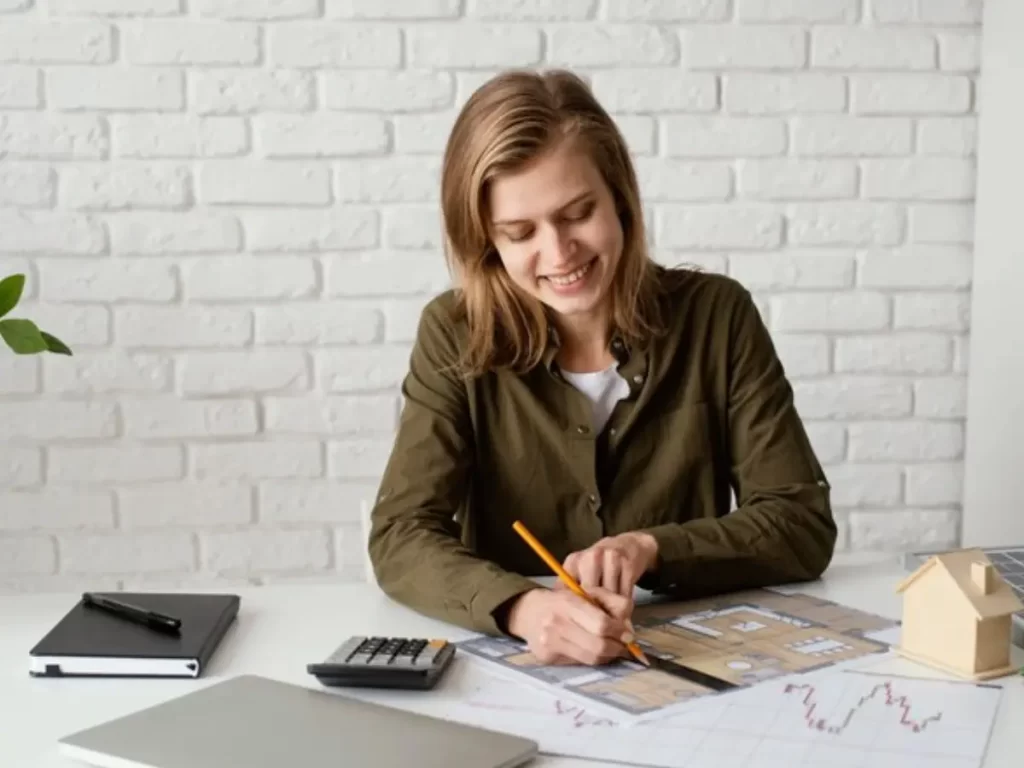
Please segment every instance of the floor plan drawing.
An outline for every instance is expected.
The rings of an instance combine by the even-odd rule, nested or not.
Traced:
[[[890,647],[878,634],[897,626],[899,622],[808,595],[782,593],[769,590],[752,590],[704,600],[639,606],[634,615],[638,643],[645,650],[742,687],[792,674],[810,672],[888,652]],[[479,637],[458,643],[461,650],[508,673],[558,694],[568,694],[580,701],[626,719],[660,716],[693,699],[717,693],[699,684],[625,659],[602,667],[541,665],[524,644],[509,638]]]

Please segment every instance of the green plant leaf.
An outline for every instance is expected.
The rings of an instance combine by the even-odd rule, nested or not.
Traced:
[[[15,353],[22,354],[36,354],[47,350],[47,342],[33,321],[22,319],[5,319],[0,321],[0,336]]]
[[[2,317],[10,312],[17,304],[21,297],[25,282],[25,274],[14,274],[0,281],[0,317]]]
[[[67,345],[52,335],[44,331],[40,331],[40,333],[46,343],[48,351],[52,353],[72,356],[72,351]]]

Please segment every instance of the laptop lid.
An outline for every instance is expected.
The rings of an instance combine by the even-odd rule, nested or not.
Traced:
[[[538,745],[531,740],[353,699],[342,694],[290,684],[255,675],[241,675],[58,740],[61,753],[84,762],[112,768],[332,768],[340,766],[365,766],[369,768],[509,768],[521,765],[537,754]]]

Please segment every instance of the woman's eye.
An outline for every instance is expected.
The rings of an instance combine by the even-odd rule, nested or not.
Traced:
[[[512,242],[521,242],[527,240],[531,234],[528,232],[517,232],[515,233],[507,233],[507,238]]]
[[[582,209],[580,211],[566,217],[569,221],[579,221],[584,220],[589,217],[593,210],[593,204],[589,204]]]

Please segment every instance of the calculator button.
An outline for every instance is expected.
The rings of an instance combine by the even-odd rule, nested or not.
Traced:
[[[358,650],[363,644],[365,638],[361,636],[357,636],[351,638],[336,649],[326,660],[329,663],[346,663],[356,654]]]
[[[427,643],[421,653],[416,657],[417,666],[422,667],[427,667],[431,666],[436,658],[444,649],[447,644],[445,641],[431,641],[428,645]]]

